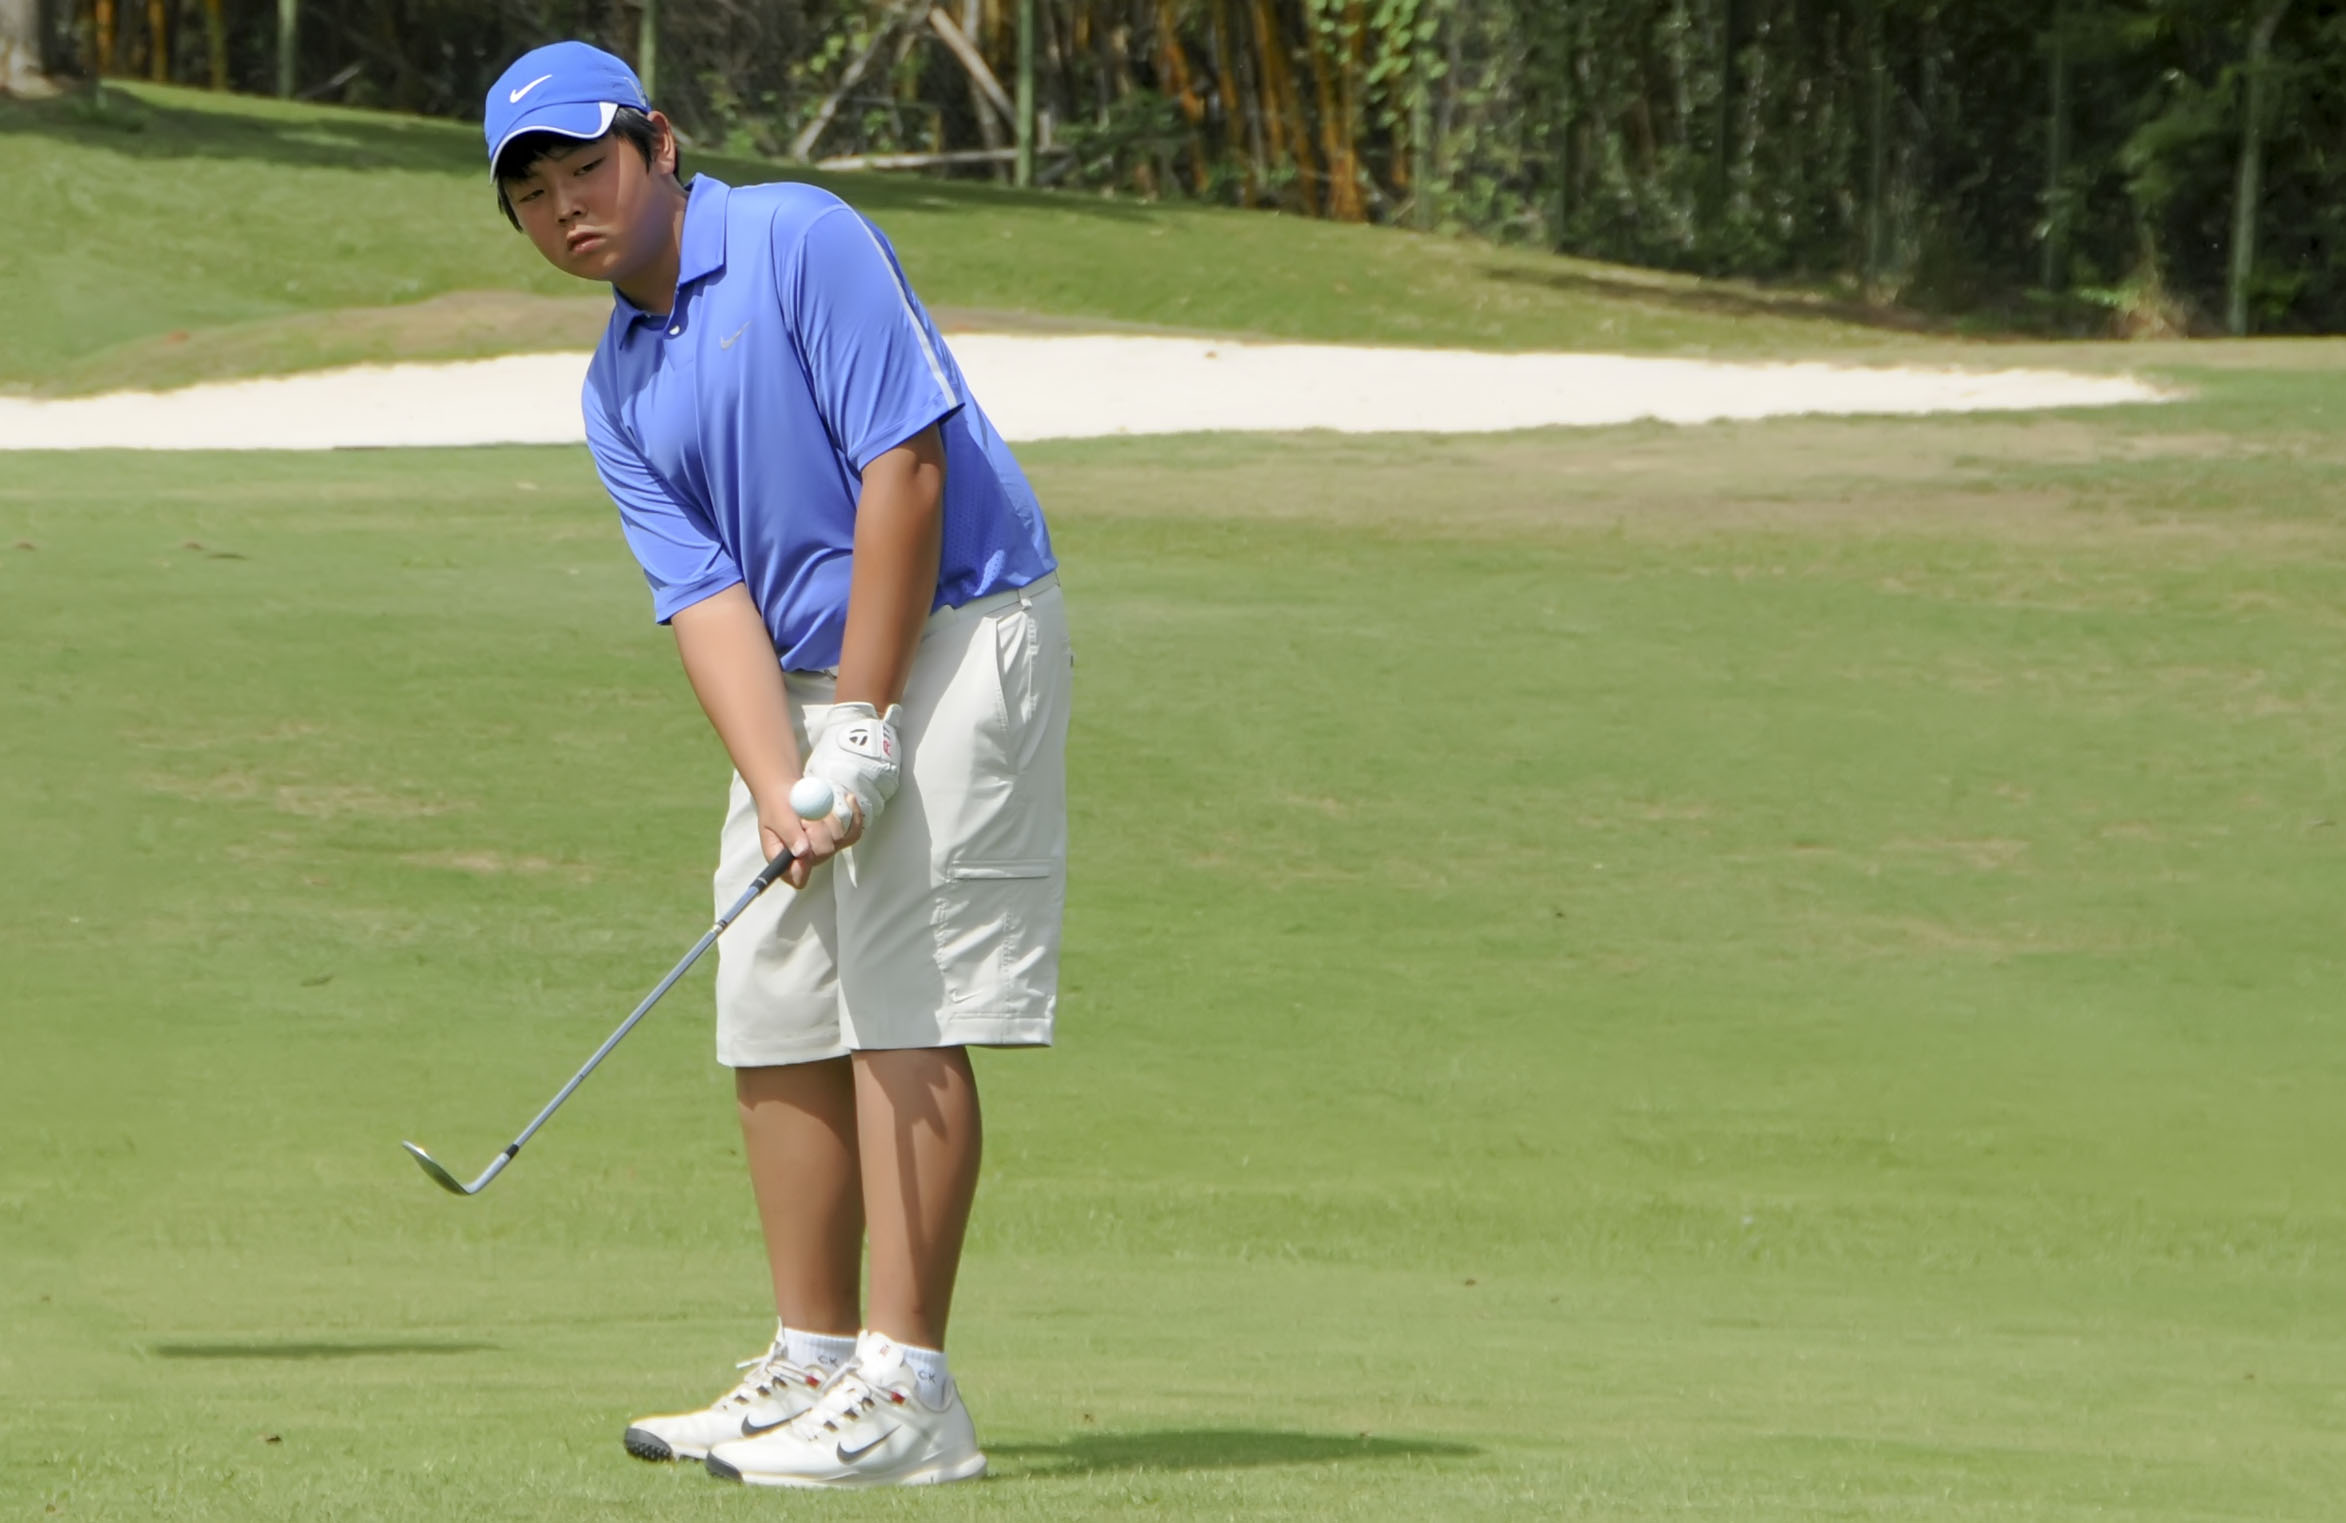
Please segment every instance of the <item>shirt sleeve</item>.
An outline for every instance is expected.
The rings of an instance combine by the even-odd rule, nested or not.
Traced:
[[[618,509],[625,537],[652,591],[655,620],[665,625],[676,613],[744,580],[736,562],[701,522],[680,503],[609,414],[603,401],[590,387],[583,408],[587,437],[597,472]]]
[[[816,215],[794,242],[778,248],[778,288],[806,363],[814,401],[836,444],[859,473],[879,456],[957,411],[965,404],[941,355],[941,342],[915,304],[899,267],[873,227],[843,203]]]

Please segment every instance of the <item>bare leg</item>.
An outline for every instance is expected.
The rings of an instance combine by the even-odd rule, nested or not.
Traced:
[[[736,1069],[736,1090],[746,1154],[768,1254],[777,1313],[788,1326],[807,1332],[852,1336],[859,1330],[859,1287],[863,1216],[856,1129],[856,1078],[846,1057],[812,1064]]]
[[[903,1344],[942,1349],[960,1253],[978,1178],[982,1130],[976,1084],[965,1048],[864,1051],[853,1055],[864,1208],[871,1243],[871,1327]]]

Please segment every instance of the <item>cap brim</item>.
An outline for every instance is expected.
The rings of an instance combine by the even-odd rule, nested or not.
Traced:
[[[548,133],[581,140],[598,138],[609,131],[619,105],[613,102],[546,103],[527,112],[511,124],[491,148],[488,156],[492,174],[506,147],[516,138],[530,133]]]

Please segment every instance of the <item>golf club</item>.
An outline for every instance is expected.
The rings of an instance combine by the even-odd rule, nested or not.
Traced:
[[[518,1152],[597,1067],[760,894],[785,873],[796,857],[787,849],[768,862],[742,894],[717,920],[511,1143],[469,1185],[462,1182],[412,1140],[401,1144],[432,1180],[450,1192],[465,1196],[477,1195],[504,1170]],[[833,812],[834,791],[818,778],[802,778],[790,791],[790,807],[803,819],[819,819]]]

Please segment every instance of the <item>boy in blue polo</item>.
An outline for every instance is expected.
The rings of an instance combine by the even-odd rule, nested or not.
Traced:
[[[850,1486],[954,1481],[986,1468],[943,1352],[948,1309],[979,1166],[980,1112],[967,1047],[1047,1045],[1052,1034],[1065,861],[1064,752],[1072,661],[1048,535],[1035,497],[876,229],[836,197],[806,185],[680,181],[675,136],[623,62],[583,43],[560,43],[519,58],[488,93],[485,132],[501,207],[554,266],[613,286],[616,301],[583,393],[593,458],[698,699],[735,765],[713,896],[723,905],[777,852],[803,858],[719,943],[717,1056],[734,1070],[747,1157],[772,1271],[779,1332],[741,1381],[708,1408],[636,1420],[624,1443],[643,1459],[703,1459],[712,1474],[765,1485]],[[832,783],[840,804],[832,817],[800,820],[787,798],[801,772]],[[870,1310],[858,1304],[859,1266],[869,1240]]]

